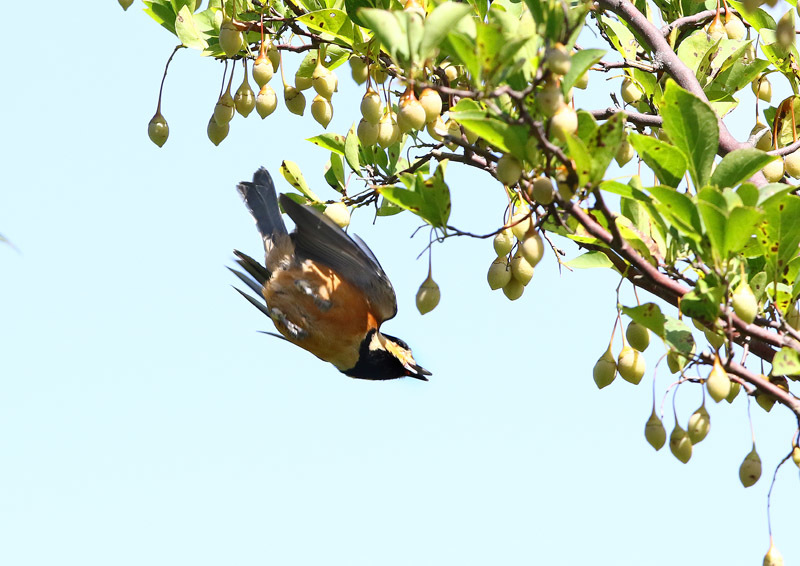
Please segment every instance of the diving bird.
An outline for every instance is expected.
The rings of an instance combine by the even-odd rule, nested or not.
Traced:
[[[283,193],[278,199],[271,175],[263,168],[258,168],[251,182],[242,182],[236,187],[253,218],[264,243],[265,259],[263,264],[235,249],[236,262],[244,272],[231,269],[262,301],[236,289],[252,304],[271,319],[283,338],[333,365],[344,374],[357,379],[380,380],[410,377],[426,381],[431,373],[417,364],[408,345],[403,341],[380,331],[381,324],[397,315],[397,307],[394,289],[374,254],[358,236],[350,236],[330,219],[312,207],[299,204]],[[295,224],[295,231],[287,233],[278,202]]]

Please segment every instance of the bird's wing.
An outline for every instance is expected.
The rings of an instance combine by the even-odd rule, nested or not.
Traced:
[[[311,207],[298,204],[283,194],[278,198],[284,210],[295,223],[296,231],[293,235],[296,255],[328,266],[348,281],[364,291],[374,310],[379,323],[394,317],[397,311],[395,292],[388,278],[372,252],[360,238],[353,239],[330,219]]]

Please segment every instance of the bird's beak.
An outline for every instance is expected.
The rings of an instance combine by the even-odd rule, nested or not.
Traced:
[[[407,371],[407,376],[415,378],[424,381],[428,381],[427,376],[431,375],[433,374],[415,363],[411,362],[409,363],[403,363],[404,366]]]

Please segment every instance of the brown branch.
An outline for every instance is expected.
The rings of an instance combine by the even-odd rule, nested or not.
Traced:
[[[659,127],[662,125],[663,121],[660,116],[624,110],[620,108],[608,107],[609,108],[589,111],[596,120],[602,120],[607,119],[618,113],[623,113],[627,122],[629,122],[638,126]]]
[[[644,39],[650,49],[661,63],[661,67],[681,86],[705,102],[709,101],[694,73],[681,61],[666,40],[661,31],[657,28],[628,0],[598,0],[598,4],[601,8],[613,12],[628,23],[632,29]],[[724,155],[743,146],[732,135],[722,120],[718,118],[719,130],[719,154]]]
[[[727,372],[740,378],[747,383],[762,391],[775,397],[777,401],[786,406],[800,418],[800,400],[789,392],[782,389],[761,375],[754,372],[735,362],[730,362],[725,368]],[[711,364],[715,363],[712,355],[707,353],[701,353],[700,357],[704,363]]]
[[[798,140],[789,145],[785,146],[781,148],[766,152],[770,155],[783,156],[788,155],[800,149],[800,140]]]
[[[664,37],[668,37],[673,30],[686,26],[702,24],[707,20],[713,17],[716,13],[716,9],[710,9],[692,15],[679,18],[661,28],[661,32]]]
[[[596,64],[602,68],[594,70],[602,72],[606,72],[613,69],[630,68],[634,68],[652,73],[658,70],[657,65],[625,59],[621,62],[610,62],[600,61]]]

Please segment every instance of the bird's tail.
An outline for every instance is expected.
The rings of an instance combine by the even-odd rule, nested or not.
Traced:
[[[257,228],[262,238],[267,255],[276,238],[288,234],[280,210],[275,187],[270,175],[263,167],[255,172],[252,182],[242,182],[237,185],[237,189],[251,214],[255,220]],[[269,317],[269,312],[262,294],[263,287],[270,277],[270,272],[266,267],[251,257],[235,249],[236,262],[242,271],[228,268],[255,294],[254,298],[236,287],[236,290],[263,313]]]
[[[279,206],[275,187],[271,177],[265,168],[261,167],[255,172],[252,182],[242,182],[237,185],[237,189],[251,214],[255,220],[257,228],[262,237],[266,250],[269,251],[273,240],[276,236],[287,234],[287,230],[283,221]]]

